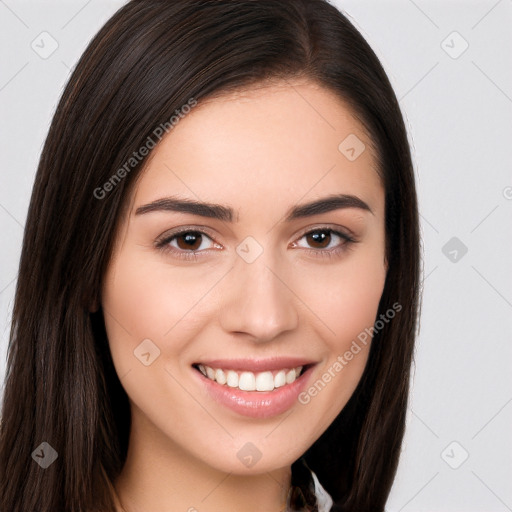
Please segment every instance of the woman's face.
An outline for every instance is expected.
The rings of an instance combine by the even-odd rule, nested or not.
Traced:
[[[289,465],[302,455],[327,428],[349,400],[365,368],[371,340],[365,332],[374,324],[387,270],[385,256],[384,192],[367,135],[342,101],[330,91],[309,82],[283,82],[205,101],[192,108],[156,147],[131,196],[129,207],[117,236],[116,247],[103,283],[102,306],[115,368],[132,404],[132,434],[159,445],[159,453],[190,458],[222,471],[237,474],[260,473]]]

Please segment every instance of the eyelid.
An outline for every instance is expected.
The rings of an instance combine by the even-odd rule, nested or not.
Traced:
[[[298,236],[300,238],[307,234],[311,232],[319,231],[323,230],[337,232],[355,241],[357,240],[357,236],[353,231],[346,227],[337,225],[333,225],[324,223],[319,223],[319,224],[307,227],[302,230]]]
[[[165,232],[158,236],[154,243],[154,245],[158,247],[160,244],[165,243],[169,239],[180,235],[185,233],[194,232],[205,234],[214,241],[214,235],[212,230],[206,226],[198,225],[191,225],[189,226],[181,226],[177,228],[165,231]],[[216,242],[218,245],[222,245]]]

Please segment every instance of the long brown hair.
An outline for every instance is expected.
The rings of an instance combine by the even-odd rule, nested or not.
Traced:
[[[377,316],[385,313],[397,302],[402,308],[395,318],[376,331],[362,379],[344,410],[302,457],[334,499],[333,511],[382,512],[395,477],[404,430],[410,377],[420,304],[420,247],[416,193],[409,145],[399,105],[385,72],[371,48],[345,16],[325,0],[132,0],[120,9],[96,35],[77,64],[59,102],[40,159],[26,223],[11,326],[0,435],[0,510],[7,512],[115,511],[109,485],[120,472],[126,457],[130,424],[129,402],[113,366],[101,311],[90,313],[90,305],[99,299],[100,284],[111,255],[115,231],[128,193],[148,157],[126,166],[135,152],[188,101],[243,88],[273,78],[308,77],[344,98],[370,135],[378,154],[379,171],[385,187],[386,251],[389,269]],[[32,452],[45,441],[59,454],[56,462],[44,469],[32,459]],[[291,482],[302,483],[298,465],[294,462]],[[119,178],[113,186],[104,186],[115,175]]]

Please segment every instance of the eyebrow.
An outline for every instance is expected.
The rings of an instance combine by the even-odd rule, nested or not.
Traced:
[[[174,197],[166,197],[138,207],[135,212],[135,216],[155,212],[168,211],[186,213],[209,218],[217,219],[221,221],[233,222],[235,211],[230,207],[222,205],[197,201],[189,199]],[[287,222],[329,212],[340,209],[355,208],[370,212],[373,216],[374,213],[368,204],[356,196],[345,194],[337,194],[328,196],[305,204],[294,206],[286,213],[285,220]]]

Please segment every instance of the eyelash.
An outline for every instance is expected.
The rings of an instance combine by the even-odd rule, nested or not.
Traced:
[[[211,239],[213,238],[207,232],[196,229],[189,228],[185,228],[178,231],[163,236],[155,241],[155,247],[164,252],[169,252],[178,258],[190,261],[197,261],[198,255],[201,251],[194,250],[194,251],[177,250],[169,245],[170,242],[181,235],[187,234],[204,235]],[[350,250],[352,245],[358,242],[356,239],[349,235],[327,227],[318,227],[304,233],[300,236],[299,240],[308,235],[325,232],[339,236],[343,241],[336,249],[303,249],[309,253],[313,253],[314,257],[327,258],[333,258],[337,256],[341,253]]]

